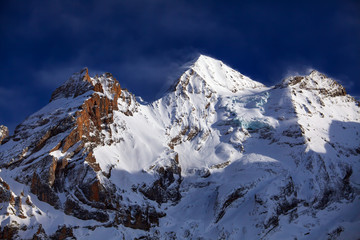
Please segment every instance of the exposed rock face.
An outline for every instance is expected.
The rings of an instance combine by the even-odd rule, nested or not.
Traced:
[[[0,178],[0,201],[1,203],[8,202],[14,202],[14,197],[13,197],[8,184]]]
[[[37,210],[37,207],[34,206],[30,199],[28,195],[25,195],[22,191],[18,196],[14,193],[7,182],[0,178],[0,210],[3,215],[11,217],[11,218],[26,219],[29,217],[29,212],[25,210]],[[6,225],[2,223],[0,230],[0,239],[14,239],[17,237],[19,230],[23,231],[26,230],[27,226],[21,226],[15,221],[13,221]]]
[[[159,225],[159,218],[163,217],[166,215],[163,213],[155,211],[157,210],[153,207],[146,207],[145,209],[137,205],[134,205],[126,210],[119,213],[117,221],[115,219],[115,224],[122,224],[127,227],[129,227],[135,229],[140,229],[148,231],[151,227],[154,227]]]
[[[6,126],[2,125],[0,125],[0,145],[2,141],[7,137],[8,137],[9,134],[8,129]]]
[[[60,226],[59,227],[57,231],[53,234],[49,236],[46,233],[43,227],[42,228],[42,224],[40,224],[35,234],[33,235],[32,240],[47,240],[45,239],[61,240],[70,239],[75,240],[76,238],[73,233],[73,229],[69,227],[66,227],[66,225]]]
[[[75,98],[89,91],[94,89],[94,85],[92,82],[88,73],[88,69],[84,67],[84,69],[79,72],[81,73],[76,73],[67,81],[53,92],[51,97],[50,102],[60,98]]]
[[[59,240],[72,239],[76,239],[73,234],[73,232],[72,228],[69,228],[64,225],[65,226],[59,227],[59,228],[56,232],[56,233],[51,236],[50,239]]]
[[[6,155],[2,157],[2,164],[10,169],[20,166],[25,166],[23,175],[17,177],[18,181],[29,185],[31,193],[35,194],[39,200],[47,203],[58,209],[63,209],[65,213],[86,220],[94,219],[100,222],[116,221],[110,218],[106,210],[123,213],[117,215],[117,221],[127,226],[142,229],[149,229],[152,224],[157,224],[160,216],[153,207],[149,216],[149,207],[137,207],[135,211],[125,209],[135,207],[120,204],[122,197],[117,193],[115,186],[105,179],[100,167],[93,153],[93,149],[98,146],[111,144],[113,141],[105,141],[106,137],[111,140],[114,111],[118,111],[127,116],[132,116],[136,109],[137,103],[134,96],[126,90],[122,90],[116,79],[109,72],[91,79],[86,68],[79,73],[74,74],[66,83],[53,92],[50,103],[56,106],[52,118],[45,118],[41,111],[17,127],[14,135],[9,139],[16,142],[29,136],[29,146],[22,146],[23,150],[14,158],[10,160]],[[1,192],[1,199],[6,202],[14,202],[14,197],[9,191],[5,182]],[[74,103],[70,108],[62,110],[60,106],[65,101],[69,101]],[[32,129],[44,127],[35,135],[30,135]],[[68,197],[65,202],[59,199],[59,194],[64,194]],[[84,163],[75,165],[71,159],[77,159]],[[6,127],[2,127],[3,137],[7,136]],[[61,116],[68,111],[72,111],[74,113]],[[59,237],[65,230],[59,230]],[[93,210],[89,211],[90,206]]]
[[[334,80],[329,78],[325,75],[315,70],[314,70],[307,76],[298,76],[292,77],[284,81],[283,86],[296,86],[300,89],[311,91],[315,91],[316,92],[323,97],[327,97],[346,96],[346,91],[344,87],[340,84]]]
[[[16,237],[19,230],[18,226],[14,225],[10,226],[7,226],[1,227],[0,232],[0,239],[4,239],[9,240],[15,239],[15,235]]]
[[[181,175],[181,168],[179,165],[179,157],[177,153],[170,161],[170,166],[158,166],[154,167],[156,172],[158,176],[156,181],[149,187],[145,186],[139,189],[146,197],[157,202],[158,204],[169,202],[176,202],[181,199],[180,186],[182,178]]]
[[[77,148],[82,148],[85,143],[90,143],[89,150],[102,142],[103,138],[101,131],[104,130],[111,134],[111,130],[108,128],[109,124],[113,122],[113,111],[118,109],[118,100],[121,96],[122,91],[119,83],[113,78],[111,74],[106,74],[102,77],[91,80],[88,74],[88,70],[84,69],[79,75],[74,76],[64,85],[56,90],[52,96],[52,100],[59,98],[59,96],[66,97],[74,97],[85,93],[90,90],[95,92],[85,101],[81,107],[81,110],[76,113],[76,122],[72,132],[53,150],[61,149],[62,152],[66,152],[70,148],[81,141],[81,145]],[[79,76],[79,79],[74,79]]]
[[[39,200],[49,203],[49,204],[54,206],[55,208],[59,208],[59,201],[58,197],[52,187],[49,183],[50,182],[43,181],[40,176],[37,175],[39,174],[34,173],[31,182],[30,189],[32,193],[38,196]]]

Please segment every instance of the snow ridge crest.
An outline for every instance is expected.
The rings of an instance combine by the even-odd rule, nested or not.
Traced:
[[[204,55],[200,55],[190,66],[186,72],[181,76],[178,82],[175,86],[175,90],[180,84],[183,88],[188,85],[191,89],[196,88],[202,88],[207,87],[213,91],[218,93],[227,95],[233,93],[243,90],[248,89],[262,88],[266,86],[249,78],[245,76],[239,72],[231,68],[225,64],[221,61]]]

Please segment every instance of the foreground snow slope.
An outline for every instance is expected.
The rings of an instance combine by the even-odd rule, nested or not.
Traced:
[[[0,187],[2,237],[21,238],[75,237],[79,239],[117,238],[178,239],[355,239],[359,235],[360,217],[359,202],[360,111],[359,103],[346,93],[344,88],[333,80],[316,71],[307,76],[291,76],[274,87],[267,87],[230,68],[220,61],[201,55],[180,77],[166,95],[150,104],[140,104],[132,94],[122,88],[111,74],[90,77],[86,68],[74,75],[54,92],[50,103],[19,125],[12,136],[5,139],[0,147],[1,178]]]

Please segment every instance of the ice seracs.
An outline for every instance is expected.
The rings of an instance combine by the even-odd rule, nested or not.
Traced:
[[[175,83],[173,89],[152,103],[143,103],[127,90],[120,87],[119,82],[109,73],[92,77],[86,68],[75,74],[54,92],[50,103],[26,119],[0,147],[0,220],[2,224],[0,234],[12,234],[11,238],[55,237],[60,233],[80,239],[96,239],[101,236],[111,239],[125,238],[170,239],[290,239],[355,239],[359,235],[360,173],[360,111],[359,104],[335,81],[316,71],[306,76],[291,76],[275,87],[267,87],[237,72],[218,60],[202,55],[190,64]]]

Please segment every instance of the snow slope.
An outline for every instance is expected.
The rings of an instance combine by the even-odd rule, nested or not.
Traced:
[[[180,77],[165,96],[149,104],[138,103],[133,95],[126,90],[116,91],[118,82],[109,73],[91,78],[86,70],[74,75],[54,93],[50,103],[19,125],[13,136],[0,146],[1,177],[10,187],[3,186],[3,191],[23,200],[19,202],[3,201],[1,220],[3,232],[5,225],[18,229],[19,238],[32,238],[42,226],[42,236],[51,236],[64,225],[69,233],[79,239],[97,239],[104,236],[108,239],[131,238],[161,239],[355,239],[359,236],[360,217],[359,202],[360,112],[359,103],[346,93],[344,88],[333,80],[316,71],[307,76],[292,76],[273,87],[267,87],[235,71],[220,61],[201,55]],[[89,111],[90,120],[83,121],[89,130],[68,149],[65,144],[74,131],[80,128],[80,113],[93,98],[95,103]],[[45,179],[39,186],[46,185],[45,198],[33,189],[38,176],[46,175],[54,167],[54,177]],[[65,126],[61,133],[52,134],[34,151],[33,145],[58,125]],[[106,109],[103,115],[96,119],[96,109]],[[50,197],[58,199],[55,205],[46,200]],[[86,219],[79,216],[78,212],[85,212]],[[69,202],[79,204],[69,209]],[[24,204],[26,198],[31,199],[31,204]]]

